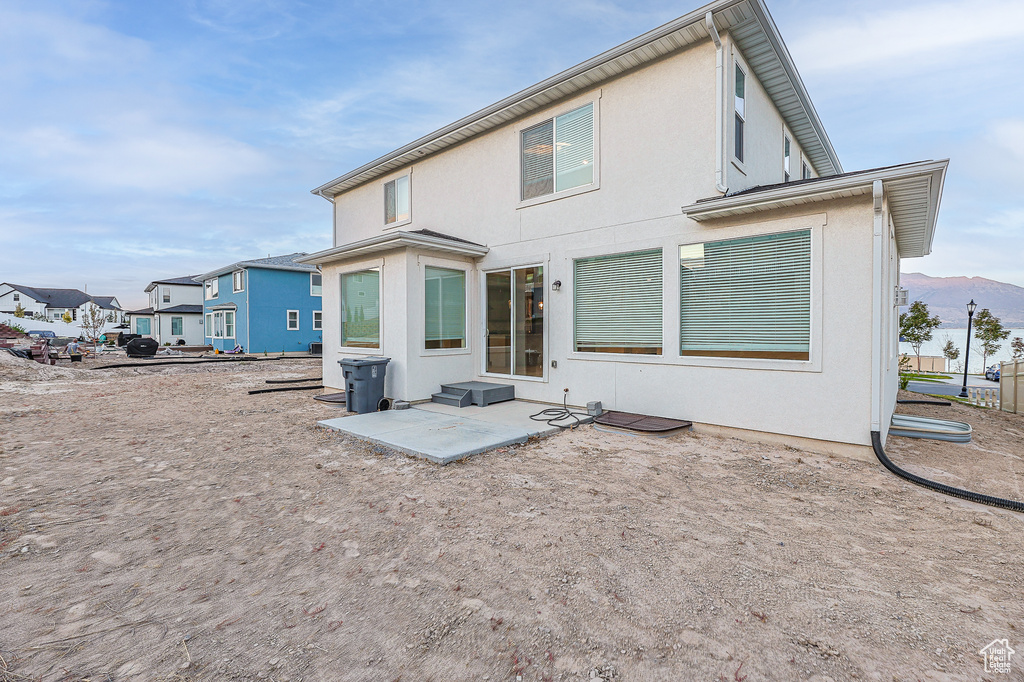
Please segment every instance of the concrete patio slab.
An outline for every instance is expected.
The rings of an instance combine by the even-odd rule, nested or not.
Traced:
[[[549,407],[541,404],[509,401],[482,408],[474,406],[460,408],[433,403],[426,403],[407,410],[379,412],[320,421],[319,425],[377,444],[441,464],[447,463],[490,450],[527,441],[530,437],[551,435],[560,431],[559,427],[529,419],[530,415]]]

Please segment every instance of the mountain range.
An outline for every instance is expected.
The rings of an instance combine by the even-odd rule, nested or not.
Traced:
[[[919,300],[927,304],[931,314],[938,315],[942,322],[942,328],[965,328],[967,321],[967,303],[973,299],[977,303],[978,309],[988,308],[1002,323],[1005,328],[1019,329],[1024,328],[1024,288],[980,277],[932,277],[919,273],[900,273],[901,286],[908,289],[908,302]]]

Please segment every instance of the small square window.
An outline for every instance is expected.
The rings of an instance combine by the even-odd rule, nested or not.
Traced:
[[[322,296],[322,273],[311,273],[310,278],[310,296]]]
[[[161,289],[162,293],[162,303],[171,303],[171,293],[169,287],[164,287]]]
[[[299,310],[287,310],[287,330],[299,330]]]
[[[312,318],[312,330],[322,330],[322,311],[313,311]]]

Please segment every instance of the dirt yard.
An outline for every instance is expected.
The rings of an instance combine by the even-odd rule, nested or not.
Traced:
[[[45,680],[405,680],[700,680],[735,682],[767,680],[1024,680],[1024,515],[963,502],[903,482],[875,463],[839,460],[791,449],[690,434],[663,439],[605,433],[590,427],[443,467],[374,449],[316,427],[317,419],[339,416],[339,409],[313,401],[314,390],[249,396],[265,379],[318,376],[319,365],[309,360],[111,370],[46,368],[0,354],[0,681]],[[959,406],[904,411],[970,421],[978,431],[971,446],[893,439],[888,447],[895,462],[922,473],[997,495],[1024,497],[1024,417]],[[978,651],[999,637],[1017,650],[1010,675],[985,674]]]

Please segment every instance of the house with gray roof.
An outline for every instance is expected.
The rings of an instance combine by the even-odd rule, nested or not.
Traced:
[[[194,280],[192,275],[151,281],[144,290],[149,297],[149,307],[129,312],[132,333],[153,338],[161,344],[198,346],[204,344],[202,285]]]
[[[73,321],[78,321],[81,316],[85,314],[90,304],[96,305],[106,313],[109,322],[118,322],[122,309],[115,296],[94,296],[77,289],[32,287],[5,282],[0,284],[0,313],[14,313],[20,306],[28,317],[39,315],[49,320],[59,320],[66,313],[70,314]]]
[[[311,345],[322,341],[322,288],[321,273],[316,266],[298,262],[305,252],[236,262],[195,277],[194,281],[202,286],[205,343],[225,352],[239,345],[248,353],[309,353]]]

